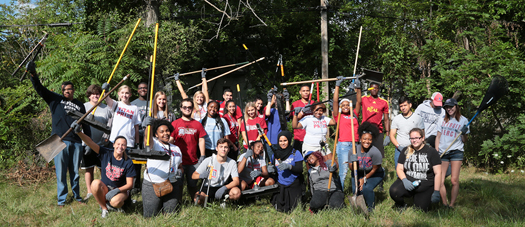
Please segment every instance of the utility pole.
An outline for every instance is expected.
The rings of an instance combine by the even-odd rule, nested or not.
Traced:
[[[322,65],[321,69],[322,75],[322,79],[328,79],[328,30],[327,23],[328,25],[327,18],[327,8],[326,1],[328,0],[320,0],[321,2],[321,37],[322,45],[321,43]],[[322,89],[322,93],[325,98],[329,99],[329,97],[328,82],[324,82],[323,88]]]

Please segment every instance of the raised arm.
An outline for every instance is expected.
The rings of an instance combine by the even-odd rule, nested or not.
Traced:
[[[92,139],[82,132],[77,133],[77,135],[81,138],[83,142],[95,152],[98,154],[100,149],[100,146],[92,140]]]
[[[204,103],[208,103],[209,101],[209,97],[207,81],[205,74],[206,76],[206,70],[205,72],[203,68],[203,72],[201,73],[202,79],[202,91],[204,95],[205,101],[204,99]]]
[[[304,115],[302,111],[297,115],[295,115],[293,116],[292,127],[294,129],[301,129],[303,128],[302,124],[298,122]]]
[[[175,80],[177,87],[181,94],[182,99],[184,99],[188,98],[188,97],[185,91],[184,90],[182,85],[179,79],[179,73],[177,73],[173,76],[175,76]]]

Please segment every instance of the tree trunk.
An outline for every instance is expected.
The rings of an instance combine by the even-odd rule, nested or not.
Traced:
[[[146,27],[150,27],[152,25],[156,24],[160,15],[159,9],[160,1],[154,0],[146,0],[146,4],[147,2],[145,13],[146,11]]]

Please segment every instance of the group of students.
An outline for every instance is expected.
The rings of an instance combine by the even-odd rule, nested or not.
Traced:
[[[344,206],[344,183],[349,169],[357,162],[358,175],[351,178],[352,192],[356,191],[364,196],[368,209],[373,210],[375,203],[374,188],[382,184],[385,174],[382,164],[384,158],[384,134],[388,135],[396,148],[396,172],[399,179],[390,187],[390,195],[399,207],[404,207],[404,197],[413,196],[415,206],[427,211],[430,203],[441,197],[445,205],[453,206],[458,193],[458,177],[466,135],[454,143],[451,150],[441,158],[436,150],[444,152],[459,129],[465,132],[466,119],[461,114],[456,100],[450,99],[445,102],[445,111],[441,111],[441,105],[433,95],[429,108],[416,109],[416,114],[408,113],[404,107],[405,100],[411,106],[409,99],[400,100],[403,121],[399,122],[395,117],[390,128],[388,102],[378,96],[379,84],[371,83],[370,95],[361,97],[360,81],[356,80],[349,86],[356,91],[356,104],[345,98],[339,101],[339,87],[344,79],[339,78],[334,91],[332,119],[325,115],[327,105],[310,100],[310,86],[300,87],[300,99],[290,104],[290,95],[285,89],[280,96],[273,90],[269,91],[265,108],[262,99],[247,103],[243,111],[233,100],[231,90],[224,90],[222,101],[209,100],[205,71],[202,72],[202,89],[189,98],[176,75],[175,80],[182,97],[179,108],[182,116],[177,120],[167,106],[167,95],[159,90],[153,98],[152,116],[147,116],[147,83],[140,83],[138,87],[139,98],[131,103],[131,88],[125,85],[118,88],[118,101],[108,98],[94,112],[94,119],[112,128],[109,135],[85,123],[79,124],[66,113],[70,108],[83,113],[97,103],[102,92],[109,89],[109,84],[89,86],[86,93],[89,101],[83,105],[74,98],[74,84],[67,82],[62,83],[62,95],[50,91],[40,83],[32,61],[27,66],[35,90],[49,105],[52,115],[53,133],[60,136],[71,127],[76,132],[63,139],[67,146],[55,159],[58,206],[64,206],[67,195],[66,169],[69,169],[74,197],[80,203],[94,196],[102,211],[102,217],[106,217],[109,209],[119,210],[130,198],[131,193],[142,193],[144,217],[149,217],[162,213],[174,212],[181,201],[184,181],[191,199],[201,204],[206,196],[213,200],[239,200],[242,191],[261,186],[278,185],[278,191],[270,200],[277,210],[287,212],[293,210],[305,195],[307,184],[311,194],[310,211],[315,212],[326,207],[339,208]],[[142,175],[142,165],[133,163],[127,154],[131,148],[145,148],[147,143],[150,150],[165,152],[171,157],[166,160],[148,159]],[[336,152],[338,159],[331,163],[334,153],[328,148],[327,135],[329,126],[339,124],[339,132]],[[444,182],[446,169],[440,166],[452,162],[452,200],[448,204]],[[78,172],[80,162],[86,170],[87,197],[83,199],[79,195]],[[171,184],[172,189],[162,196],[157,193],[159,185]],[[424,140],[436,130],[435,145],[429,147]],[[95,165],[101,169],[101,180],[92,179]],[[293,134],[286,129],[283,120],[292,120]],[[285,110],[277,108],[277,102],[286,102]],[[307,164],[306,183],[303,171],[303,162]],[[357,121],[362,109],[362,122]],[[198,184],[201,179],[203,184],[200,190]],[[352,154],[354,145],[358,154]]]

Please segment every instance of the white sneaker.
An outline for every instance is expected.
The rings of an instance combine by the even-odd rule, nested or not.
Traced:
[[[101,218],[102,216],[102,218],[106,218],[108,216],[109,212],[108,210],[102,210]]]
[[[87,193],[86,197],[82,200],[86,201],[94,195],[91,193]]]

